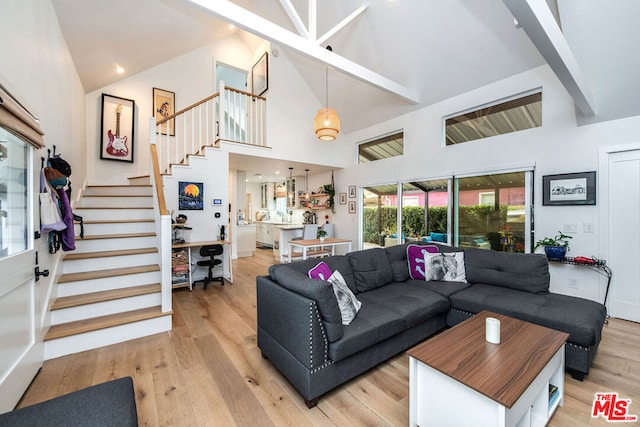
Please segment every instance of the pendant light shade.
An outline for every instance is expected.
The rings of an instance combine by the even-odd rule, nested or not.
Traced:
[[[340,119],[335,109],[331,108],[320,108],[314,120],[315,133],[320,140],[327,141],[334,141],[340,131]]]
[[[325,108],[320,108],[318,111],[314,120],[314,129],[318,138],[323,141],[334,141],[340,131],[340,120],[336,110],[328,107],[328,69],[326,69],[325,78],[326,88],[325,86],[326,94],[326,99]]]

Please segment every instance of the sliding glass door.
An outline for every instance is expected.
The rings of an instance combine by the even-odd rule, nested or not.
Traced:
[[[455,177],[455,189],[454,196],[456,201],[454,213],[455,233],[454,245],[461,247],[473,247],[512,252],[525,252],[530,245],[530,221],[531,179],[532,171],[519,171],[507,173],[461,177]]]

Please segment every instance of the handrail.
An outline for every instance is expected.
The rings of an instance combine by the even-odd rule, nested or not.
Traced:
[[[158,201],[158,206],[160,215],[168,215],[169,213],[166,207],[164,192],[162,190],[162,180],[160,172],[160,167],[158,157],[156,144],[150,144],[152,167],[154,178],[155,184],[156,182],[155,188]]]
[[[156,127],[186,112],[215,98],[219,96],[219,92],[217,92],[205,98],[180,110],[179,111],[156,122]]]

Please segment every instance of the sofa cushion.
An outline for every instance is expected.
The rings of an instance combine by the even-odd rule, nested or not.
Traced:
[[[339,270],[352,292],[357,292],[352,270],[348,259],[343,255],[332,256],[323,258],[322,261],[327,264],[331,271]],[[285,264],[276,264],[269,267],[269,273],[272,280],[276,280],[272,271],[282,267],[290,267],[306,275],[307,275],[309,270],[316,266],[318,263],[318,259],[308,259]]]
[[[406,247],[406,256],[410,279],[425,279],[425,253],[438,253],[439,251],[438,247],[434,245],[430,245],[408,244]]]
[[[446,253],[430,253],[426,252],[424,256],[425,280],[431,280],[448,281],[467,282],[466,278],[464,256],[464,252]]]
[[[498,286],[483,284],[474,284],[466,289],[451,295],[450,299],[452,308],[467,311],[475,314],[483,310],[488,310],[568,333],[570,342],[587,347],[595,344],[600,341],[600,335],[606,314],[606,310],[603,305],[586,299],[556,294],[534,294]]]
[[[409,276],[409,272],[407,268],[406,251],[406,245],[393,245],[385,247],[385,252],[390,263],[392,267],[393,281],[398,282],[402,282],[410,278]]]
[[[344,327],[344,334],[342,338],[329,346],[329,356],[331,360],[337,361],[370,347],[422,322],[449,310],[450,305],[447,299],[425,287],[412,286],[411,284],[393,282],[388,285],[357,295],[362,302],[362,307],[356,317],[350,325]]]
[[[336,297],[341,314],[343,325],[349,325],[356,316],[361,307],[361,303],[350,290],[346,284],[343,277],[340,272],[337,270],[331,274],[327,281],[332,284],[333,290]]]
[[[389,260],[383,248],[373,248],[370,249],[353,252],[346,255],[349,260],[354,276],[356,287],[359,292],[365,292],[389,284],[393,279],[393,271]]]
[[[465,248],[465,262],[467,281],[474,283],[483,283],[534,293],[548,293],[550,279],[548,262],[545,256],[541,254],[526,254],[501,252],[485,249]]]
[[[331,284],[325,281],[312,279],[308,277],[305,273],[299,271],[290,264],[286,264],[270,269],[273,280],[277,282],[282,286],[290,290],[315,301],[318,307],[329,342],[335,341],[341,338],[343,334],[342,318],[334,292]]]
[[[413,286],[423,287],[439,294],[446,298],[455,293],[467,288],[472,285],[466,282],[444,281],[427,281],[415,279],[410,279],[404,282]]]
[[[311,279],[322,280],[328,281],[332,274],[332,272],[328,265],[322,261],[318,263],[318,264],[308,271],[308,275]]]

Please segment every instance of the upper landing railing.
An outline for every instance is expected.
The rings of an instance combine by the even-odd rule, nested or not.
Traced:
[[[163,174],[170,173],[171,165],[186,164],[188,155],[200,154],[205,147],[218,147],[221,140],[266,147],[266,98],[224,86],[224,82],[220,82],[219,92],[193,104],[157,122],[155,126],[155,141],[157,146],[159,165]]]

